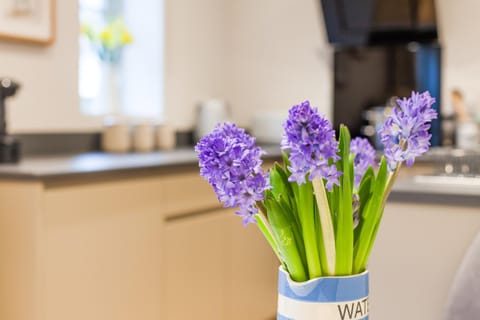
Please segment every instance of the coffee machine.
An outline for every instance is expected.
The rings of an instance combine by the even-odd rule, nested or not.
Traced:
[[[19,84],[15,82],[9,78],[0,78],[0,163],[15,163],[19,161],[20,155],[20,144],[18,140],[12,136],[9,135],[7,131],[6,109],[6,105],[5,103],[8,97],[14,96],[19,88]]]

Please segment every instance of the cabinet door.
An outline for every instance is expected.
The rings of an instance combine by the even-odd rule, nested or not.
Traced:
[[[256,225],[252,224],[245,227],[243,226],[239,217],[231,215],[230,220],[231,230],[230,234],[231,240],[231,262],[229,267],[228,288],[227,319],[232,320],[243,320],[247,319],[258,320],[275,319],[276,312],[277,290],[277,276],[279,263],[270,247]]]
[[[163,276],[164,286],[163,298],[164,320],[188,320],[195,319],[222,320],[229,319],[225,315],[225,306],[227,299],[225,281],[227,277],[226,273],[229,257],[228,231],[230,220],[229,214],[223,208],[202,213],[195,216],[188,216],[167,220],[165,227],[165,250]]]
[[[192,217],[186,216],[166,222],[165,230],[164,287],[164,295],[163,304],[165,319],[170,320],[196,319],[243,320],[247,319],[258,320],[275,319],[277,290],[276,290],[278,262],[271,249],[256,225],[243,226],[240,218],[233,214],[233,210],[219,209],[206,212]]]

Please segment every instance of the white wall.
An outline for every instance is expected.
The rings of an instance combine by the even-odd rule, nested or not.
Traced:
[[[35,132],[84,131],[99,130],[103,119],[85,116],[80,113],[77,78],[78,42],[78,9],[76,0],[57,1],[57,39],[53,45],[46,47],[15,42],[0,41],[0,76],[14,77],[23,85],[16,97],[8,101],[8,114],[11,131],[15,133]],[[194,105],[199,101],[211,97],[224,96],[226,83],[225,78],[225,48],[228,17],[226,15],[226,0],[191,1],[187,0],[165,0],[166,24],[165,78],[166,84],[165,92],[166,118],[180,129],[190,128],[193,122]]]
[[[326,114],[330,114],[332,102],[331,50],[327,44],[318,0],[261,0],[243,0],[241,1],[231,1],[229,16],[231,16],[232,30],[229,44],[230,58],[228,67],[230,76],[228,91],[228,97],[233,107],[235,119],[242,125],[248,125],[252,114],[259,110],[285,110],[294,104],[308,100]]]
[[[229,17],[227,13],[227,5],[229,1],[223,0],[166,0],[166,40],[165,67],[166,99],[165,106],[166,120],[179,129],[190,129],[195,119],[195,107],[200,101],[214,97],[225,97],[227,83],[226,60],[226,43],[229,31]]]
[[[447,0],[437,0],[437,5],[440,34],[443,50],[443,101],[444,111],[449,112],[451,108],[449,92],[453,89],[458,88],[463,92],[467,103],[472,112],[480,113],[480,82],[479,78],[480,70],[480,38],[478,35],[478,31],[480,19],[480,1],[476,0],[459,0],[455,1]]]
[[[244,125],[248,124],[251,113],[255,110],[287,109],[290,105],[309,98],[327,113],[329,109],[330,81],[328,70],[328,53],[325,49],[324,37],[315,0],[308,0],[301,4],[293,0],[279,2],[272,0],[258,2],[250,0],[243,1],[211,0],[198,1],[188,0],[166,0],[165,107],[166,119],[180,129],[189,129],[193,126],[195,105],[202,100],[212,98],[223,98],[230,102],[234,110],[235,120]],[[101,120],[80,115],[77,93],[77,40],[78,30],[76,1],[58,1],[57,28],[57,40],[51,47],[45,47],[0,41],[0,74],[15,77],[23,86],[17,97],[9,101],[9,116],[12,132],[28,132],[85,131],[99,129]]]
[[[195,105],[202,100],[214,97],[227,99],[233,107],[235,121],[242,125],[248,125],[253,112],[260,110],[283,110],[307,98],[329,116],[331,112],[332,98],[331,51],[326,41],[318,0],[261,0],[166,0],[165,102],[165,117],[179,129],[189,129],[193,126]],[[77,91],[77,41],[78,29],[76,0],[57,1],[57,39],[54,45],[47,47],[0,41],[0,75],[12,76],[19,80],[23,86],[17,97],[9,102],[9,117],[13,132],[78,131],[98,130],[101,120],[80,115]],[[443,83],[444,87],[444,106],[448,105],[448,91],[456,86],[464,91],[467,101],[480,112],[480,92],[477,79],[480,69],[480,42],[475,40],[475,31],[470,28],[479,18],[480,2],[473,0],[438,0],[439,23],[444,51]]]
[[[207,0],[203,1],[177,0],[167,1],[166,16],[166,107],[167,119],[180,129],[190,129],[195,121],[195,106],[200,101],[211,98],[225,99],[232,107],[234,120],[241,125],[249,126],[252,113],[261,110],[286,110],[293,104],[309,99],[324,112],[329,114],[331,107],[331,92],[330,51],[326,43],[318,0],[304,0],[300,3],[295,0],[278,1],[274,0],[257,1],[253,0]]]
[[[55,44],[51,46],[42,46],[12,42],[0,41],[0,76],[9,76],[21,83],[22,87],[15,97],[8,102],[8,115],[11,131],[16,132],[29,131],[33,132],[44,131],[76,131],[89,129],[93,126],[98,127],[98,123],[89,118],[82,116],[79,108],[77,82],[78,32],[77,1],[57,1],[57,27]]]

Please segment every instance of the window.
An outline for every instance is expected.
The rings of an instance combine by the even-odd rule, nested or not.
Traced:
[[[93,29],[98,30],[115,19],[121,19],[133,38],[133,42],[123,48],[118,62],[113,67],[102,61],[89,40],[85,35],[80,35],[79,56],[79,94],[81,101],[81,108],[83,113],[96,116],[114,114],[120,114],[132,117],[151,118],[161,118],[163,113],[163,91],[163,2],[147,0],[79,0],[79,20],[82,25],[88,24]],[[114,83],[118,82],[118,90],[111,90],[106,83]],[[118,109],[112,109],[107,100],[113,101],[113,105],[118,105]],[[114,72],[110,69],[115,68]]]

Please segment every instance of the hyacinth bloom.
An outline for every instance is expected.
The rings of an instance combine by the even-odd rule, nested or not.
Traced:
[[[427,93],[414,93],[409,97],[398,101],[399,106],[387,120],[379,133],[384,146],[384,153],[378,167],[374,169],[375,161],[375,150],[366,139],[358,138],[351,140],[348,128],[341,124],[337,140],[330,122],[306,101],[292,107],[284,124],[284,133],[281,144],[283,165],[276,163],[267,175],[262,168],[262,150],[255,145],[255,139],[232,123],[219,124],[212,132],[201,139],[195,147],[199,159],[200,173],[212,186],[221,202],[227,207],[237,207],[245,225],[254,221],[293,280],[300,282],[322,276],[359,274],[366,270],[369,256],[375,240],[387,200],[402,163],[412,165],[416,157],[428,150],[431,136],[428,132],[431,121],[438,116],[432,106],[435,100]]]
[[[225,207],[239,207],[237,214],[243,217],[243,222],[245,225],[255,221],[254,215],[258,212],[256,205],[257,201],[263,200],[265,191],[268,187],[267,178],[262,167],[262,162],[261,157],[264,152],[259,147],[255,146],[255,138],[251,137],[242,129],[238,128],[235,124],[227,123],[217,126],[212,132],[201,139],[196,146],[195,150],[198,154],[200,170],[200,174],[211,184],[218,197],[219,201],[224,203]]]
[[[358,137],[351,140],[350,148],[350,152],[354,155],[354,186],[358,187],[362,179],[364,174],[369,166],[375,166],[375,150],[367,139]]]
[[[397,100],[399,108],[394,108],[393,114],[388,118],[379,133],[384,147],[384,152],[387,159],[390,170],[394,170],[399,163],[406,162],[407,167],[413,165],[415,158],[425,153],[429,148],[431,135],[428,131],[432,120],[437,118],[437,113],[432,107],[436,100],[427,92],[419,93],[412,92],[411,97]]]
[[[341,175],[336,169],[335,164],[329,164],[329,160],[335,161],[339,159],[338,154],[338,143],[335,139],[335,131],[333,130],[330,122],[319,114],[317,110],[311,107],[309,101],[305,101],[299,105],[295,105],[290,109],[288,118],[284,125],[285,133],[281,144],[282,150],[290,150],[290,168],[291,174],[290,181],[295,181],[299,184],[305,183],[305,178],[307,174],[310,181],[316,178],[321,178],[326,179],[327,190],[331,190],[334,184],[339,185],[338,177]]]
[[[337,166],[333,163],[339,159],[338,152],[338,143],[335,138],[335,133],[330,122],[319,114],[317,109],[311,107],[308,100],[298,105],[293,106],[289,111],[289,116],[284,125],[285,132],[281,144],[282,149],[290,152],[289,158],[290,164],[289,169],[291,173],[288,181],[294,181],[300,185],[305,184],[307,175],[312,184],[318,208],[320,224],[323,234],[323,241],[318,249],[315,238],[314,222],[315,218],[311,213],[310,203],[305,201],[299,206],[299,214],[302,230],[304,234],[304,244],[307,251],[307,261],[310,276],[314,277],[322,271],[321,261],[323,261],[323,268],[327,274],[335,274],[335,237],[331,215],[323,179],[325,179],[327,190],[331,191],[334,185],[340,185],[339,177],[342,173],[337,170]],[[299,187],[299,193],[303,195],[310,193],[308,186]],[[308,254],[310,252],[320,252],[320,257],[316,254]]]

